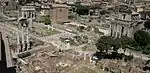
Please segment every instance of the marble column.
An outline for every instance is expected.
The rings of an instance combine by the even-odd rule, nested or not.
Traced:
[[[117,25],[112,25],[112,36],[115,36],[115,26]]]
[[[28,14],[29,13],[25,12],[26,16],[25,18],[29,17],[28,16]]]
[[[20,37],[19,28],[18,26],[17,35],[17,49],[15,53],[19,53],[20,51],[20,47],[21,49],[20,44]]]
[[[22,13],[21,16],[24,17],[25,13],[22,11],[21,13]],[[18,13],[18,14],[20,14]],[[18,16],[19,16],[19,15]]]
[[[84,60],[86,60],[86,53],[83,53],[84,57]]]
[[[27,51],[29,48],[29,38],[28,34],[29,36],[28,31],[28,26],[26,29],[26,35],[27,47]]]
[[[128,29],[128,37],[132,37],[133,33],[132,34],[133,30],[133,27],[129,28]]]
[[[23,48],[22,46],[22,50],[23,52],[25,47],[24,42],[25,42],[24,37],[24,27],[22,25],[21,29],[22,27],[22,44]]]
[[[67,43],[67,49],[70,49],[70,43]]]
[[[29,16],[29,12],[27,10],[27,19]]]
[[[110,25],[109,32],[110,32],[109,35],[112,36],[112,25]]]
[[[127,27],[124,27],[123,35],[124,37],[127,33]]]
[[[116,23],[115,30],[116,30],[115,33],[115,37],[119,36],[118,35],[118,27]]]
[[[119,38],[121,38],[122,30],[122,26],[119,26]]]
[[[132,36],[130,37],[134,37],[133,28],[132,26],[131,29],[131,34]]]

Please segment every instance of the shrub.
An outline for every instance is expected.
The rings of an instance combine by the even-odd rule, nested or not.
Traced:
[[[88,15],[89,11],[89,6],[86,6],[78,5],[76,11],[79,15]]]
[[[24,58],[31,55],[31,53],[29,52],[25,52],[27,53],[18,54],[19,59],[20,58]]]
[[[138,46],[133,49],[133,50],[138,51],[142,51],[143,50],[142,47]]]
[[[142,52],[142,53],[147,55],[150,54],[150,50],[144,49]]]
[[[135,32],[134,37],[134,38],[136,42],[139,46],[146,46],[150,41],[150,36],[147,32],[139,30],[140,31]]]

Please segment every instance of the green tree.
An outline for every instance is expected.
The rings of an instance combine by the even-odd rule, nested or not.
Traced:
[[[135,41],[133,41],[135,40],[126,36],[122,36],[120,39],[122,47],[126,47],[131,46],[132,47],[136,45]]]
[[[51,20],[49,16],[46,16],[45,19],[45,25],[51,25]]]
[[[106,51],[106,54],[111,47],[114,40],[113,37],[109,36],[104,36],[100,38],[96,44],[98,50],[100,50],[100,52]]]
[[[89,6],[85,6],[79,5],[75,7],[77,7],[76,12],[78,13],[76,14],[83,15],[88,15],[90,7],[89,9]]]
[[[113,49],[116,53],[119,48],[123,48],[125,53],[126,49],[126,48],[133,47],[137,46],[136,41],[135,43],[134,39],[124,36],[123,36],[120,38],[114,38],[110,36],[104,36],[100,38],[96,44],[98,50],[100,50],[100,52],[106,51],[107,52],[112,46],[113,48]]]
[[[150,50],[145,49],[141,52],[144,54],[148,54],[146,55],[150,54]]]
[[[44,21],[45,25],[49,26],[48,27],[48,30],[51,24],[51,21],[50,16],[46,16],[45,19],[45,23]]]
[[[142,47],[138,46],[134,47],[134,50],[137,51],[142,51],[144,49]]]
[[[145,46],[143,51],[141,52],[144,54],[150,54],[150,44],[147,44],[149,45]]]
[[[113,43],[112,44],[113,49],[116,53],[117,51],[121,46],[120,38],[115,38]]]
[[[145,22],[144,25],[144,26],[146,29],[150,29],[150,20],[149,20]]]
[[[134,41],[135,40],[126,36],[121,36],[123,37],[119,38],[120,40],[121,48],[124,49],[124,53],[126,50],[126,48],[133,47],[136,45],[136,42]]]
[[[142,47],[142,46],[146,46],[150,41],[150,36],[147,32],[140,30],[136,32],[135,31],[134,38],[135,40],[138,45]]]
[[[145,49],[150,50],[150,45],[149,43],[146,47],[145,45]]]

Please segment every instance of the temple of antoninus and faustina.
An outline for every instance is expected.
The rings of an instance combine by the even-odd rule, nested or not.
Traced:
[[[143,27],[143,22],[144,21],[140,20],[140,14],[131,10],[129,6],[125,5],[120,5],[117,9],[116,15],[117,13],[117,18],[115,18],[115,19],[111,21],[111,30],[110,28],[111,32],[110,30],[111,34],[110,35],[114,37],[119,37],[124,36],[133,37],[134,33],[138,30],[142,29],[144,26]]]

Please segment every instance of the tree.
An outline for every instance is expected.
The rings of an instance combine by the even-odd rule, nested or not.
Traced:
[[[111,47],[114,39],[112,38],[114,37],[108,36],[104,36],[99,39],[98,40],[97,44],[96,42],[97,49],[101,52],[106,51],[106,54]]]
[[[123,48],[125,53],[126,49],[126,48],[133,47],[136,45],[136,41],[135,43],[134,39],[130,38],[126,36],[122,36],[120,39],[121,46],[122,50]]]
[[[134,38],[135,40],[138,45],[142,47],[142,46],[146,46],[150,41],[150,36],[147,32],[140,30],[136,32],[135,31]]]
[[[132,47],[136,45],[136,44],[134,40],[134,39],[131,38],[126,36],[123,36],[120,38],[122,47],[126,47],[131,46]]]
[[[144,26],[146,29],[150,29],[150,20],[147,20],[144,24]]]
[[[145,54],[150,54],[150,44],[146,45],[148,46],[145,46],[143,51],[141,52]]]
[[[105,48],[105,44],[101,43],[96,43],[97,49],[101,52],[102,52],[106,49],[103,48]]]
[[[150,45],[149,43],[146,47],[145,45],[145,49],[150,50]]]
[[[144,54],[148,54],[146,55],[150,54],[150,50],[145,49],[141,52]]]
[[[121,46],[120,38],[115,38],[114,42],[112,43],[113,49],[116,53],[117,51]]]
[[[134,47],[134,50],[137,51],[142,51],[144,49],[142,47],[138,46]]]
[[[108,50],[113,47],[113,49],[116,53],[119,48],[123,48],[125,53],[126,49],[126,48],[133,47],[137,46],[136,42],[134,41],[135,40],[126,36],[122,36],[121,38],[116,38],[109,36],[105,36],[101,37],[99,40],[98,38],[98,42],[96,44],[98,50],[100,50],[100,52],[106,51],[106,54]]]
[[[90,7],[89,9],[89,6],[86,6],[78,5],[76,10],[77,14],[82,15],[88,15]]]
[[[49,30],[51,24],[51,20],[49,16],[46,16],[45,19],[45,25],[49,26],[48,27]]]

